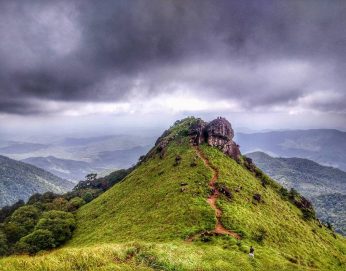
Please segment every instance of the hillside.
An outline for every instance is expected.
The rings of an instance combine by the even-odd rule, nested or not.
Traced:
[[[25,270],[201,270],[344,270],[346,263],[346,243],[344,238],[335,234],[313,218],[309,204],[299,195],[287,195],[283,193],[281,187],[264,175],[240,155],[238,147],[232,140],[234,133],[226,119],[218,119],[208,124],[195,118],[188,118],[175,124],[159,138],[154,147],[141,161],[139,165],[122,181],[94,200],[80,208],[76,213],[77,225],[73,237],[65,247],[51,253],[34,257],[11,257],[0,260],[0,267],[10,271],[25,267]],[[248,255],[250,244],[255,247],[255,259],[251,259]]]
[[[344,150],[346,149],[346,132],[330,129],[311,129],[309,130],[300,130],[278,131],[258,133],[237,133],[237,141],[240,146],[243,153],[247,153],[251,152],[260,151],[264,152],[276,157],[296,157],[309,159],[321,164],[324,165],[336,167],[342,170],[346,171],[346,154]]]
[[[0,207],[12,204],[20,199],[27,200],[33,193],[41,193],[49,191],[57,193],[62,193],[72,189],[74,184],[58,177],[40,168],[18,161],[8,158],[4,156],[0,156]]]
[[[24,159],[21,161],[38,167],[39,167],[61,178],[70,180],[76,182],[80,180],[83,180],[86,175],[92,172],[97,172],[102,170],[91,166],[88,162],[66,159],[57,158],[53,156],[49,156],[45,157],[32,157]]]
[[[274,158],[262,152],[247,153],[247,157],[251,158],[257,166],[270,176],[288,188],[293,188],[311,200],[314,204],[319,218],[332,224],[338,232],[346,235],[346,214],[343,207],[346,199],[346,173],[338,169],[320,165],[310,160],[298,158]]]
[[[75,182],[82,180],[88,173],[93,172],[103,175],[117,169],[130,167],[137,162],[139,157],[147,152],[154,141],[154,138],[150,136],[134,134],[130,135],[112,135],[95,137],[77,138],[51,138],[48,144],[44,144],[32,142],[8,141],[1,142],[0,149],[0,154],[41,168],[61,178]],[[47,139],[41,140],[45,142]]]

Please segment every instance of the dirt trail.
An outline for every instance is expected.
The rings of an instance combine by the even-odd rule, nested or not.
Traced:
[[[198,156],[203,160],[205,165],[212,170],[213,174],[213,175],[209,183],[209,187],[211,188],[212,192],[212,193],[207,200],[210,206],[214,209],[216,216],[217,221],[214,229],[213,232],[217,234],[222,234],[231,236],[237,239],[241,239],[241,237],[236,233],[232,231],[227,229],[223,226],[221,222],[222,212],[220,208],[218,208],[216,202],[220,195],[220,193],[217,189],[215,185],[216,181],[217,181],[219,176],[219,172],[217,168],[211,164],[207,157],[204,155],[198,146],[194,146],[195,149]]]

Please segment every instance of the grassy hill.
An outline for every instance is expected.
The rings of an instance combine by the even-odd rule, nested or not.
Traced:
[[[346,265],[346,240],[312,219],[304,220],[302,211],[281,193],[280,186],[262,175],[247,169],[246,164],[242,159],[238,162],[228,157],[216,148],[205,145],[200,145],[199,150],[208,161],[209,165],[198,156],[195,148],[189,143],[188,128],[197,120],[190,118],[175,124],[158,140],[168,142],[164,148],[154,147],[137,168],[122,181],[91,202],[85,205],[76,213],[77,227],[73,237],[65,247],[56,251],[33,257],[25,256],[8,257],[0,260],[0,269],[9,271],[24,269],[28,271],[35,270],[344,270]],[[217,221],[216,212],[207,201],[208,196],[216,191],[210,191],[210,180],[216,176],[216,186],[220,192],[215,205],[220,214],[220,221],[227,230],[240,236],[240,240],[228,235],[215,234],[215,225]],[[255,259],[249,258],[248,253],[251,244],[255,247]]]
[[[49,191],[57,193],[63,193],[72,189],[74,184],[68,181],[58,177],[40,168],[18,161],[0,155],[0,207],[14,203],[19,200],[27,200],[33,193],[43,193]]]
[[[346,199],[346,173],[338,169],[330,167],[323,166],[307,159],[297,158],[274,158],[262,152],[255,152],[245,155],[252,159],[257,166],[270,176],[288,188],[294,188],[312,201],[316,207],[319,218],[332,224],[337,231],[346,235],[346,212],[344,207]]]

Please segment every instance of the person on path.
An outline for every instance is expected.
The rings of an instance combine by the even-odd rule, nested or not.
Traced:
[[[254,249],[251,245],[250,250],[249,257],[254,258]]]

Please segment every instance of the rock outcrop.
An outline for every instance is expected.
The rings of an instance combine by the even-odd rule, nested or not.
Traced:
[[[241,153],[240,154],[239,146],[233,141],[234,133],[231,125],[227,119],[220,117],[208,123],[200,120],[191,126],[189,132],[190,137],[193,144],[198,145],[205,143],[211,146],[216,147],[223,151],[227,155],[234,159],[238,159]]]

